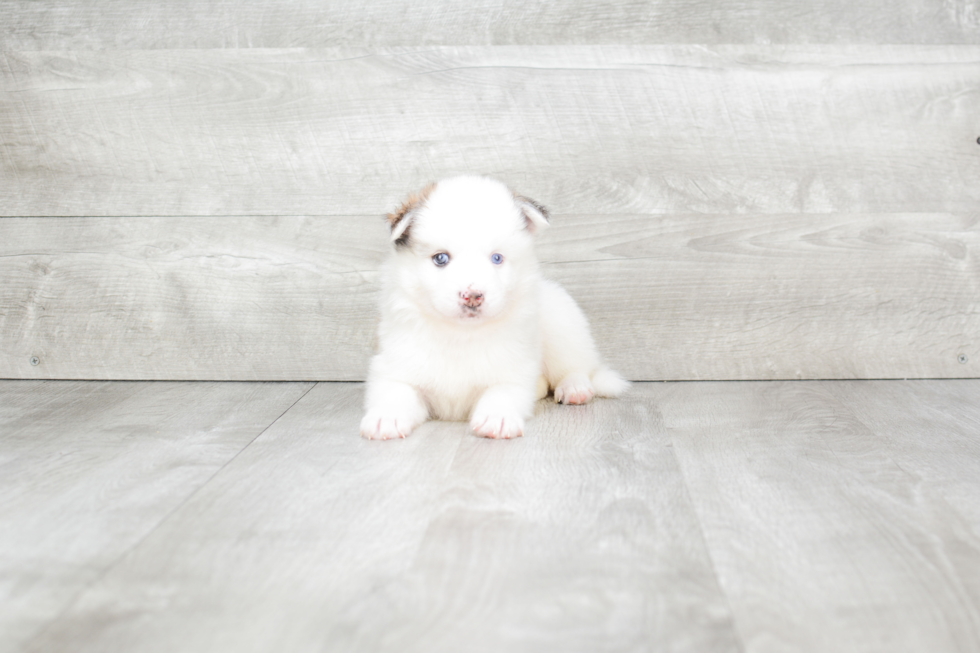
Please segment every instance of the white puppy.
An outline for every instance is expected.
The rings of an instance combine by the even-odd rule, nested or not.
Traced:
[[[366,412],[360,427],[362,436],[373,439],[404,437],[427,419],[466,420],[477,435],[495,438],[521,437],[535,401],[553,390],[556,402],[581,405],[595,396],[618,396],[629,383],[601,363],[584,314],[562,287],[540,277],[532,239],[549,225],[545,208],[514,193],[501,183],[484,177],[466,176],[444,180],[410,196],[400,209],[388,216],[395,252],[384,269],[378,354],[372,359],[366,389]]]

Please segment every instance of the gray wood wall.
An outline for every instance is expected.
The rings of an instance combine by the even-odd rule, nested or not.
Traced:
[[[0,378],[362,380],[373,345],[379,267],[388,247],[380,215],[425,182],[464,171],[493,175],[552,208],[554,226],[539,242],[546,273],[565,284],[589,314],[601,348],[612,364],[634,379],[704,379],[980,377],[980,2],[966,0],[799,4],[772,0],[563,3],[504,0],[357,3],[296,0],[292,2],[6,1],[0,9]]]

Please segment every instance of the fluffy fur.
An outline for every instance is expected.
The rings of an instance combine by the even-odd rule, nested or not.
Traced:
[[[427,419],[466,420],[477,435],[494,438],[521,437],[535,401],[553,391],[556,402],[583,405],[595,396],[618,396],[629,383],[601,363],[584,314],[559,284],[541,278],[533,248],[534,237],[548,226],[547,210],[532,200],[516,195],[504,185],[489,178],[466,176],[444,180],[410,196],[400,208],[387,217],[396,251],[384,269],[378,354],[372,359],[366,388],[366,413],[360,425],[362,436],[372,439],[403,438]]]

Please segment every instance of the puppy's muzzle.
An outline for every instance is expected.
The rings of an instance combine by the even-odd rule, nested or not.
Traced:
[[[483,303],[484,297],[483,293],[478,291],[468,290],[459,293],[460,298],[463,305],[469,308],[474,309],[478,307]]]

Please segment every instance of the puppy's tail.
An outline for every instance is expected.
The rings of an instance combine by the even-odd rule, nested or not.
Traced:
[[[624,393],[631,384],[618,373],[606,367],[602,367],[591,376],[591,381],[597,395],[603,397],[617,397]]]

